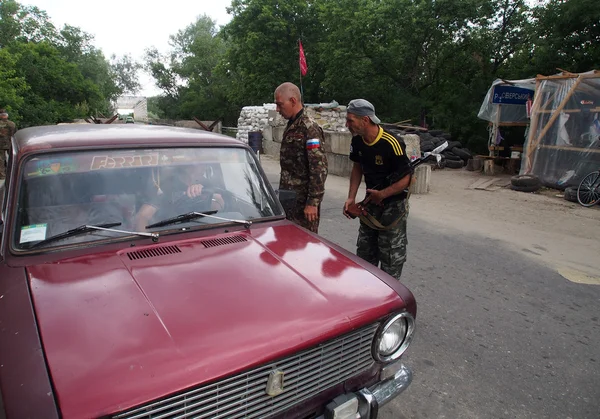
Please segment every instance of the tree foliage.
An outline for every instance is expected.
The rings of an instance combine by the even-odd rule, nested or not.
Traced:
[[[12,118],[20,127],[49,124],[111,112],[111,103],[122,93],[134,91],[139,88],[137,73],[140,65],[133,62],[130,57],[113,58],[112,64],[105,58],[102,52],[93,45],[93,37],[75,26],[66,25],[58,31],[46,13],[36,7],[23,5],[13,0],[2,0],[0,6],[0,105],[8,108]]]

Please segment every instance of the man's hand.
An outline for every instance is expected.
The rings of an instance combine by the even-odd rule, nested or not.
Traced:
[[[318,214],[318,210],[317,206],[314,206],[306,205],[304,211],[305,218],[310,222],[317,220]]]
[[[354,204],[355,203],[355,199],[353,198],[348,198],[345,202],[344,204],[343,213],[348,219],[352,219],[352,218],[348,213],[348,208],[349,206]]]
[[[190,186],[189,186],[186,192],[186,195],[190,198],[192,198],[197,197],[201,195],[203,189],[203,185],[201,184],[195,184]]]
[[[366,192],[369,197],[370,201],[371,202],[377,205],[381,204],[382,200],[386,198],[385,193],[384,195],[383,191],[372,189],[367,189]]]

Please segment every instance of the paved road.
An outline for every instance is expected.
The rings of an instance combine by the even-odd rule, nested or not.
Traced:
[[[503,243],[480,236],[462,234],[450,228],[438,230],[414,213],[409,216],[409,257],[403,273],[403,281],[415,294],[418,304],[417,335],[404,360],[414,370],[414,380],[409,390],[380,411],[381,419],[428,418],[600,418],[600,286],[576,284],[566,280],[554,271],[506,247]],[[330,176],[322,212],[320,234],[351,251],[355,250],[357,222],[348,221],[341,214],[341,206],[347,192],[347,180]],[[276,185],[278,178],[278,163],[263,157],[263,165],[272,183]]]

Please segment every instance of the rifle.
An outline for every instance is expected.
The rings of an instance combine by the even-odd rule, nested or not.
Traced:
[[[345,213],[353,219],[357,217],[364,217],[368,216],[367,205],[369,203],[371,198],[369,193],[367,193],[364,199],[360,202],[350,205]],[[412,170],[421,164],[427,161],[432,157],[434,157],[438,163],[442,159],[441,152],[447,148],[448,142],[446,141],[430,152],[425,152],[422,157],[413,160],[410,164]],[[387,178],[390,185],[400,180],[401,177],[394,173]],[[381,185],[377,185],[370,189],[377,189],[381,188]]]

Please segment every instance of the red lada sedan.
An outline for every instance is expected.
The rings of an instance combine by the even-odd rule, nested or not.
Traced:
[[[247,145],[228,137],[202,131],[138,125],[69,125],[27,128],[15,133],[6,182],[0,189],[0,390],[6,418],[155,418],[376,418],[378,409],[409,387],[413,374],[400,360],[414,334],[416,306],[412,293],[396,280],[334,244],[286,220],[282,203],[268,182],[255,155]]]

